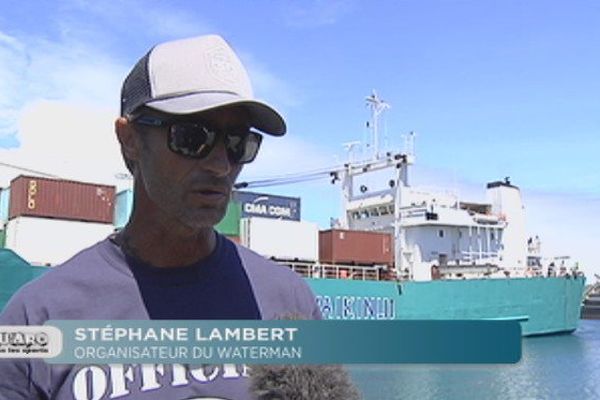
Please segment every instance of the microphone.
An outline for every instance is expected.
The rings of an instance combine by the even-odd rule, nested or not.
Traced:
[[[251,381],[250,391],[259,400],[360,400],[362,397],[350,378],[346,370],[340,365],[252,365],[249,372]]]

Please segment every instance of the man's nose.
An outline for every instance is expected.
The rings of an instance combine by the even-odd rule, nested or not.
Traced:
[[[223,140],[218,140],[215,146],[207,156],[207,157],[200,161],[202,168],[209,171],[216,176],[225,176],[229,175],[232,170],[231,162],[229,159],[227,150]]]

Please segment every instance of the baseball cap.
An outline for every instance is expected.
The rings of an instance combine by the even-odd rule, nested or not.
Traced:
[[[250,80],[245,68],[233,50],[223,38],[217,35],[202,36],[166,42],[155,46],[143,57],[139,60],[130,72],[123,83],[121,94],[121,116],[130,115],[142,105],[170,114],[191,114],[231,105],[241,105],[249,111],[253,128],[278,137],[286,133],[286,126],[282,117],[274,108],[254,98]]]

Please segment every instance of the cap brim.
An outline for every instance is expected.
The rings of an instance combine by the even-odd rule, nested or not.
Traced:
[[[250,113],[252,126],[262,132],[276,136],[283,136],[286,132],[286,125],[282,116],[274,109],[265,103],[252,99],[246,99],[231,93],[212,93],[196,93],[151,101],[145,104],[145,106],[170,114],[188,114],[201,112],[223,107],[235,105],[244,106]]]

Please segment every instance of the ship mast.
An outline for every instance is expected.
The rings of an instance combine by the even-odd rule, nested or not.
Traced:
[[[380,115],[386,110],[390,108],[390,105],[378,97],[378,96],[375,90],[373,90],[371,95],[366,98],[367,106],[371,108],[371,122],[370,126],[372,130],[372,157],[374,161],[380,157],[379,148],[379,133],[378,128]]]
[[[378,170],[395,168],[395,178],[389,182],[389,187],[383,192],[379,192],[378,195],[385,193],[392,196],[394,208],[393,219],[391,226],[373,226],[372,229],[384,231],[393,229],[394,245],[394,257],[396,269],[400,274],[412,278],[412,270],[411,255],[403,250],[407,249],[404,229],[402,227],[402,216],[403,194],[408,184],[408,166],[414,162],[414,133],[410,133],[405,139],[405,148],[403,153],[395,153],[389,152],[381,153],[379,147],[380,140],[379,121],[384,111],[390,108],[389,104],[382,100],[374,90],[366,99],[367,106],[371,109],[371,120],[368,125],[372,132],[371,139],[372,143],[367,143],[366,148],[371,150],[370,159],[358,162],[354,161],[351,152],[356,144],[354,141],[347,149],[349,153],[348,161],[339,175],[342,185],[342,208],[343,212],[341,224],[344,229],[355,229],[350,211],[353,203],[370,196],[362,189],[359,194],[354,193],[355,184],[354,179],[361,175],[374,172]]]

